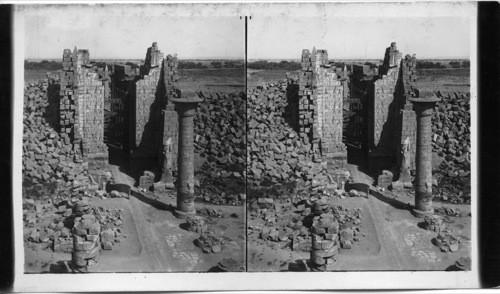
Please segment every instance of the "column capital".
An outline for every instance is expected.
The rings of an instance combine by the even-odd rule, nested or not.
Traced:
[[[413,108],[418,116],[429,116],[433,114],[433,109],[435,105],[435,103],[441,101],[441,99],[435,96],[434,97],[412,98],[407,99],[413,104]]]

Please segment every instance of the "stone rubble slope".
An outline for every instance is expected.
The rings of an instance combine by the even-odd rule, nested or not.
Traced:
[[[433,117],[432,131],[433,135],[432,140],[433,152],[444,159],[434,173],[438,186],[437,192],[442,200],[454,203],[470,203],[470,190],[471,136],[470,129],[471,125],[470,102],[470,94],[458,93],[449,93],[444,95],[438,92],[437,96],[443,99],[437,103]]]
[[[248,89],[247,115],[248,119],[247,130],[248,134],[247,165],[248,174],[247,179],[249,185],[259,185],[267,180],[272,182],[291,181],[299,180],[312,187],[328,184],[327,170],[325,162],[319,162],[313,158],[310,142],[302,142],[297,133],[286,121],[287,103],[286,91],[287,87],[287,79],[276,82],[254,88]]]

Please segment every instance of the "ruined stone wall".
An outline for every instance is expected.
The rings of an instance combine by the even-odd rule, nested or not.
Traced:
[[[157,44],[153,42],[153,45],[148,49],[145,60],[145,64],[140,68],[141,76],[135,83],[134,112],[132,116],[133,122],[133,130],[134,142],[132,151],[131,166],[133,172],[140,172],[145,169],[154,170],[160,169],[163,164],[163,145],[170,137],[172,141],[174,170],[176,167],[177,158],[178,132],[178,117],[171,99],[180,97],[181,93],[177,87],[178,75],[177,69],[178,61],[176,56],[168,55],[165,59],[163,54],[158,48]]]
[[[401,70],[401,78],[403,86],[403,101],[404,105],[401,111],[400,130],[399,135],[396,139],[400,138],[399,142],[396,142],[398,157],[398,165],[401,164],[401,145],[407,137],[410,139],[410,150],[411,168],[414,168],[416,148],[416,115],[408,98],[415,97],[417,90],[415,83],[417,79],[416,70],[416,57],[414,56],[406,55],[402,61]]]
[[[90,60],[88,50],[75,50],[72,53],[69,49],[65,49],[63,53],[63,70],[60,76],[60,108],[59,112],[60,122],[59,121],[61,136],[66,143],[73,145],[72,149],[75,154],[75,159],[79,161],[88,160],[90,165],[96,164],[100,166],[107,164],[108,157],[107,148],[104,142],[104,87],[93,67],[86,66]]]
[[[147,137],[143,138],[144,131],[147,123],[149,123],[151,128],[157,129],[158,127],[159,118],[157,114],[158,110],[151,107],[155,100],[160,76],[161,68],[158,67],[150,69],[149,74],[142,76],[144,77],[136,82],[136,93],[135,97],[136,101],[135,106],[136,119],[135,140],[136,147],[142,144],[146,145],[155,143],[148,140],[154,139],[151,137]],[[144,138],[147,141],[143,141]]]
[[[319,50],[313,49],[312,53],[307,50],[303,50],[301,59],[302,71],[299,77],[299,102],[298,106],[299,128],[299,135],[303,141],[311,144],[313,152],[319,156],[325,156],[328,158],[341,157],[345,157],[345,146],[342,142],[344,85],[338,78],[335,70],[328,65],[328,55],[326,50]]]
[[[314,134],[313,136],[315,113],[314,109],[313,86],[313,81],[314,77],[313,66],[315,66],[315,56],[310,54],[309,50],[304,49],[302,53],[301,63],[302,67],[302,71],[299,75],[299,101],[298,114],[299,120],[299,135],[303,142],[309,142],[314,144]]]
[[[343,106],[344,86],[341,81],[337,79],[336,73],[330,71],[329,68],[320,68],[317,72],[317,107],[319,126],[319,132],[321,140],[321,151],[322,155],[331,158],[341,156],[346,150],[344,143],[342,142],[343,124]]]
[[[374,147],[379,147],[381,137],[383,131],[387,131],[388,135],[393,132],[389,131],[394,127],[394,123],[388,120],[391,105],[395,99],[395,94],[399,73],[399,67],[388,69],[387,75],[382,76],[381,78],[375,81],[374,90],[374,107],[373,111],[374,115],[373,120],[373,139],[372,143]]]
[[[165,143],[168,138],[171,138],[173,152],[172,161],[174,170],[176,170],[177,163],[178,143],[178,115],[174,108],[174,105],[171,101],[172,98],[180,98],[181,94],[180,90],[177,88],[178,76],[178,70],[177,72],[178,62],[177,57],[169,54],[163,63],[164,79],[166,98],[166,104],[164,112],[163,137],[163,143]],[[164,163],[160,160],[162,165]]]
[[[105,88],[97,73],[93,72],[86,68],[81,68],[78,76],[77,93],[79,116],[79,121],[81,128],[79,128],[80,135],[82,139],[82,148],[84,156],[92,160],[88,163],[96,163],[95,160],[107,163],[107,148],[104,142],[104,92]]]

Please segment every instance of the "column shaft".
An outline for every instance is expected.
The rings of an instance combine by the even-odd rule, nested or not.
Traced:
[[[178,157],[177,198],[177,209],[181,211],[190,213],[194,211],[194,154],[193,129],[194,131],[193,119],[194,111],[187,110],[182,113],[179,113],[179,134]]]

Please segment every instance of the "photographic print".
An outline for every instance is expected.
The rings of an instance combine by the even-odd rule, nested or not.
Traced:
[[[477,204],[477,55],[476,50],[477,8],[475,2],[347,3],[254,3],[245,3],[27,4],[14,5],[14,186],[16,285],[18,291],[201,291],[457,288],[478,287]]]
[[[249,23],[247,76],[248,80],[248,271],[420,271],[471,270],[471,101],[470,87],[471,23],[469,15],[412,15],[414,5],[393,3],[367,6],[335,3],[318,4],[272,5],[270,10],[283,12],[279,14],[254,15]],[[424,9],[442,12],[443,8],[428,4]],[[388,13],[370,12],[370,8],[387,9]]]
[[[16,7],[25,20],[23,136],[23,232],[26,273],[109,272],[176,272],[243,271],[245,254],[244,167],[245,160],[244,21],[238,16],[208,16],[189,11],[185,6],[153,5],[33,5]]]

